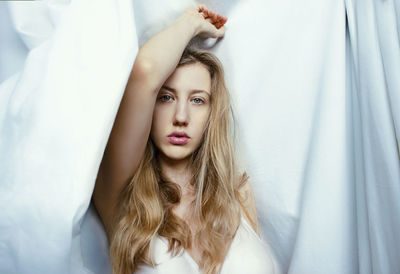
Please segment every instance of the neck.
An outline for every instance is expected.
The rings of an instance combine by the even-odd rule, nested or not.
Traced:
[[[192,174],[189,167],[189,157],[184,159],[176,160],[166,157],[160,153],[157,158],[158,158],[159,165],[162,173],[166,178],[177,184],[181,187],[182,193],[182,199],[191,193],[192,188],[190,184],[190,181]]]

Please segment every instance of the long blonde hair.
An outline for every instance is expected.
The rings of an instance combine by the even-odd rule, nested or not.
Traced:
[[[157,162],[157,149],[149,137],[144,155],[134,176],[121,194],[119,201],[119,220],[113,232],[110,247],[110,251],[113,273],[120,274],[130,274],[143,264],[155,266],[151,250],[153,241],[160,236],[168,239],[170,252],[175,256],[194,245],[193,240],[202,252],[200,268],[203,273],[211,274],[219,273],[234,235],[240,222],[240,196],[238,190],[248,177],[246,173],[240,174],[236,165],[232,135],[233,129],[230,119],[234,120],[229,93],[226,87],[221,63],[212,53],[205,51],[186,49],[183,54],[178,66],[200,62],[209,70],[211,78],[211,110],[202,143],[191,156],[190,167],[193,175],[191,183],[196,191],[196,197],[193,205],[194,217],[200,226],[197,233],[192,237],[188,223],[173,214],[172,208],[180,202],[181,191],[178,185],[166,179],[161,172]]]

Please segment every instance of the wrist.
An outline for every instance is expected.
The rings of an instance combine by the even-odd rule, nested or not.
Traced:
[[[194,20],[198,18],[193,18],[193,15],[191,15],[186,12],[180,16],[177,20],[176,23],[179,27],[181,29],[191,37],[189,38],[191,38],[199,34],[200,25],[198,20]]]

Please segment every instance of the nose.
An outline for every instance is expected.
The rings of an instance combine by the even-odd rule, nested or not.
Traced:
[[[176,103],[176,105],[174,119],[174,126],[187,126],[189,121],[188,122],[189,117],[188,112],[188,108],[185,102],[183,101]]]

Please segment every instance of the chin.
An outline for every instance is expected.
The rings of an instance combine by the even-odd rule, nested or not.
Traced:
[[[164,155],[170,159],[175,160],[182,160],[187,158],[190,157],[193,152],[193,151],[190,150],[186,148],[180,147],[173,147],[175,148],[170,148],[164,151],[163,152]]]

